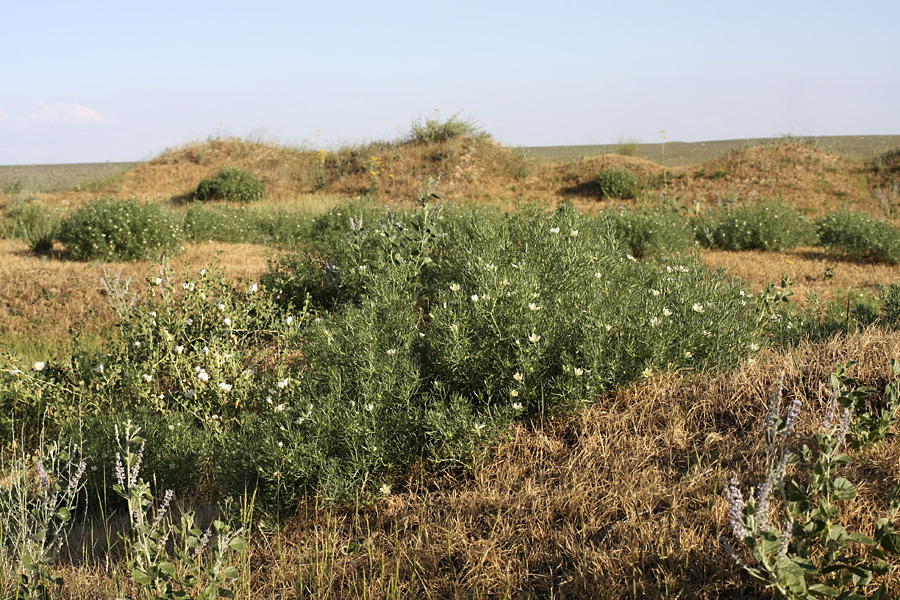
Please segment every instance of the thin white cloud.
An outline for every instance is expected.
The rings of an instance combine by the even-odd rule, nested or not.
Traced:
[[[51,104],[43,101],[38,101],[32,110],[23,114],[11,115],[0,109],[0,122],[14,123],[20,125],[58,123],[75,123],[82,122],[105,123],[111,120],[100,112],[77,103],[69,103],[58,101]]]

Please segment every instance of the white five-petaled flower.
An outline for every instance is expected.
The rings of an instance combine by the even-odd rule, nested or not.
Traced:
[[[559,233],[560,229],[559,227],[554,227],[550,229],[550,232],[554,234]]]
[[[388,483],[384,483],[379,489],[379,491],[382,495],[387,496],[391,494],[391,487]]]
[[[696,312],[700,313],[704,312],[704,308],[702,304],[698,303],[695,303],[692,308]]]
[[[754,342],[749,345],[750,350],[754,352],[758,350],[759,349],[759,345],[758,344]]]
[[[372,412],[374,409],[374,404],[372,403],[366,403],[364,409],[368,412]]]
[[[42,361],[36,361],[33,363],[33,367],[35,371],[42,371],[46,366],[46,362]]]
[[[536,344],[540,340],[541,336],[536,334],[537,333],[532,333],[528,338],[531,343]]]
[[[276,384],[278,388],[282,389],[286,388],[289,382],[290,378],[289,377],[282,380],[279,380]]]
[[[293,317],[289,315],[283,320],[284,324],[289,325],[293,322]]]
[[[217,307],[220,311],[224,311],[226,308],[225,304],[221,303],[219,303],[218,305],[217,303]]]
[[[513,376],[514,380],[521,383],[524,379],[524,377],[520,372],[516,372]]]
[[[531,311],[536,311],[540,310],[541,307],[539,306],[535,303],[530,303],[529,306],[528,306]]]
[[[258,287],[257,283],[253,283],[248,289],[248,294],[253,294],[257,292],[258,291]]]
[[[207,347],[205,347],[201,349],[201,353],[205,355],[208,355],[210,351],[211,350]]]
[[[473,302],[477,302],[479,299],[478,295],[477,294],[473,294],[471,297],[471,299]]]
[[[519,396],[519,392],[517,390],[513,389],[511,390],[510,391],[510,396],[514,398]]]
[[[159,286],[160,285],[162,284],[163,280],[162,278],[156,277],[154,281],[155,285]]]
[[[667,308],[664,308],[662,312],[665,317],[671,316],[671,310]]]
[[[152,381],[153,377],[151,374],[143,374],[142,377],[145,382],[149,383]]]
[[[660,291],[655,289],[651,289],[651,292],[653,296],[658,296],[660,295]]]
[[[100,364],[93,368],[93,372],[100,374],[104,373],[104,371],[105,367],[103,363],[100,363]]]
[[[572,237],[576,237],[580,231],[572,229],[574,230],[571,230],[570,234]]]
[[[226,326],[231,327],[232,325],[232,321],[230,318],[226,317],[223,320]]]
[[[390,355],[395,355],[396,353],[396,349],[392,348],[387,350],[387,354]]]
[[[582,368],[576,367],[574,370],[574,374],[578,377],[582,376],[584,372]]]
[[[202,368],[198,371],[197,375],[198,379],[204,382],[206,382],[209,380],[209,376],[207,372],[203,369]]]
[[[194,399],[197,395],[195,390],[194,389],[190,389],[184,392],[184,397],[187,399]]]
[[[512,404],[512,408],[517,411],[521,411],[523,407],[522,403],[516,402]]]
[[[688,359],[692,358],[692,354],[690,351],[686,351],[684,352],[684,356],[687,360]]]
[[[457,283],[451,283],[449,287],[450,287],[450,290],[454,292],[458,292],[460,289],[460,285]]]
[[[175,347],[176,354],[182,354],[184,350],[184,346],[180,345]]]
[[[655,317],[652,317],[649,321],[649,322],[652,327],[656,327],[660,322],[659,318]]]
[[[367,270],[367,265],[359,265],[358,268],[359,272],[363,273],[364,272]]]
[[[647,378],[651,377],[653,372],[651,367],[647,366],[642,372],[642,377]]]
[[[17,367],[16,367],[11,370],[7,372],[12,376],[17,376],[21,374],[21,370]]]
[[[450,327],[451,331],[456,332],[458,332],[459,326],[458,328],[458,324],[454,323],[450,325]]]
[[[480,434],[483,429],[484,429],[485,425],[481,423],[477,423],[474,425],[474,429],[476,433]]]
[[[218,384],[218,388],[224,392],[226,392],[226,393],[231,391],[233,386],[230,384],[223,382],[222,382]]]

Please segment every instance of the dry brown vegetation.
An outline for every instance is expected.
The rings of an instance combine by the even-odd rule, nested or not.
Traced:
[[[762,424],[767,403],[783,371],[786,397],[804,400],[799,437],[809,438],[823,418],[829,375],[836,362],[859,361],[851,374],[864,383],[884,386],[890,357],[900,357],[900,336],[875,329],[782,353],[770,352],[735,373],[714,376],[676,373],[602,397],[578,415],[519,425],[470,472],[450,473],[419,464],[389,498],[361,507],[342,509],[316,507],[314,498],[278,531],[255,530],[250,558],[254,578],[245,584],[246,597],[583,598],[766,598],[719,547],[719,537],[727,532],[727,510],[722,493],[724,481],[737,471],[747,486],[762,478]],[[438,146],[381,144],[320,154],[233,140],[215,140],[169,151],[96,189],[36,194],[48,206],[75,206],[101,194],[178,201],[187,199],[200,180],[231,164],[256,174],[267,184],[272,205],[298,204],[298,198],[356,196],[373,190],[386,202],[410,202],[422,179],[443,172],[439,191],[445,199],[513,205],[517,200],[556,203],[571,199],[586,211],[601,208],[593,178],[606,166],[629,166],[647,186],[645,201],[666,195],[679,206],[709,206],[725,201],[777,198],[813,216],[843,206],[878,213],[872,191],[896,171],[896,166],[843,158],[800,143],[778,143],[737,151],[697,166],[669,168],[637,158],[608,155],[563,163],[536,161],[483,138],[460,138]],[[55,255],[35,257],[21,243],[0,240],[0,343],[9,348],[64,338],[71,327],[87,318],[87,332],[105,332],[114,323],[99,281],[105,272],[143,280],[152,268],[146,264],[72,264]],[[796,282],[797,300],[810,290],[828,301],[841,289],[866,289],[900,279],[900,267],[842,261],[819,249],[803,248],[781,253],[703,251],[704,262],[750,282],[756,291],[788,274]],[[865,531],[882,512],[884,495],[899,476],[900,441],[895,437],[855,461],[846,474],[862,491],[845,525]],[[256,279],[265,269],[265,248],[206,243],[191,247],[174,261],[175,268],[198,268],[217,258],[234,279]],[[68,567],[71,597],[90,595],[97,589],[118,589],[120,575],[103,568]],[[320,167],[328,184],[316,191]],[[896,579],[891,593],[900,594]]]

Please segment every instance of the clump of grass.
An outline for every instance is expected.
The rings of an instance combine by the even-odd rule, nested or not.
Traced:
[[[625,167],[607,168],[597,175],[596,181],[599,186],[602,196],[606,198],[612,198],[629,199],[635,197],[640,187],[640,183],[636,174]]]
[[[485,137],[485,133],[479,124],[474,119],[463,119],[458,114],[454,114],[448,119],[442,121],[437,110],[432,118],[419,119],[413,122],[407,141],[419,143],[430,144],[444,142],[461,137]]]
[[[636,137],[623,137],[625,136],[619,138],[613,149],[614,153],[619,155],[633,157],[637,156],[640,150],[640,144]]]
[[[202,179],[192,197],[196,200],[204,201],[215,200],[223,200],[239,202],[252,202],[266,197],[266,187],[255,175],[234,167],[227,167],[214,177]]]
[[[830,213],[816,222],[820,243],[828,249],[842,253],[854,259],[872,259],[893,264],[900,264],[900,232],[887,222],[875,219],[869,214],[844,209]]]
[[[181,249],[182,231],[180,219],[174,212],[167,211],[157,204],[139,202],[135,199],[118,200],[111,198],[99,198],[70,213],[61,223],[59,237],[74,260],[131,261],[151,259],[176,254]]]
[[[60,230],[60,221],[57,215],[39,202],[25,201],[14,204],[7,216],[9,222],[6,233],[7,237],[24,239],[32,251],[39,254],[48,253],[52,248],[54,241],[58,238]]]

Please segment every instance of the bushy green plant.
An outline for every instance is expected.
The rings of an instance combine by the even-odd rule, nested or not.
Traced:
[[[234,167],[227,167],[211,178],[204,178],[199,184],[193,196],[195,200],[205,201],[212,200],[223,200],[239,202],[250,202],[262,199],[266,196],[266,187],[257,177],[250,173]]]
[[[117,200],[112,198],[99,198],[70,213],[63,221],[60,228],[60,239],[74,260],[131,261],[158,258],[162,256],[170,256],[180,251],[182,239],[181,219],[175,213],[165,210],[159,205],[134,199]]]
[[[815,229],[801,214],[791,207],[777,202],[762,202],[736,207],[727,207],[702,214],[694,222],[697,239],[706,246],[734,251],[747,250],[763,250],[780,252],[786,249],[800,245],[815,245],[817,241]]]
[[[458,114],[454,114],[448,119],[442,120],[436,110],[434,116],[430,118],[420,119],[412,123],[411,130],[407,140],[413,142],[429,144],[444,142],[459,137],[482,137],[486,135],[476,121],[472,119],[462,119]]]
[[[627,199],[635,197],[640,187],[640,182],[636,174],[627,168],[621,167],[605,169],[598,174],[596,180],[601,192],[602,196],[608,198],[614,198]]]
[[[273,210],[249,209],[243,206],[236,208],[225,206],[194,205],[187,209],[184,222],[185,239],[194,242],[216,241],[232,243],[271,243],[288,245],[306,240],[312,219],[301,214],[282,209]]]
[[[875,219],[870,214],[846,210],[832,212],[818,220],[816,224],[821,244],[831,251],[836,251],[856,259],[872,259],[893,264],[900,264],[900,232],[887,222]]]
[[[695,242],[694,231],[688,220],[676,212],[664,209],[635,211],[624,210],[603,212],[603,216],[611,221],[614,227],[616,237],[631,253],[636,258],[655,256],[664,257],[692,246]]]
[[[889,327],[896,330],[900,330],[900,282],[895,282],[888,285],[879,284],[878,289],[881,302],[880,318],[880,322]]]
[[[782,393],[780,387],[770,404],[765,433],[768,450],[765,478],[745,502],[736,476],[731,479],[725,492],[729,507],[732,531],[738,549],[722,539],[726,549],[761,586],[773,589],[781,598],[806,600],[821,597],[887,599],[887,578],[900,554],[900,534],[894,525],[900,506],[900,485],[894,487],[889,496],[889,516],[880,518],[875,523],[873,537],[860,532],[849,533],[840,523],[841,508],[856,498],[858,489],[838,472],[852,460],[842,449],[859,450],[872,447],[890,435],[900,409],[900,362],[893,360],[892,367],[894,381],[885,387],[886,405],[881,411],[871,412],[867,409],[872,389],[861,387],[847,375],[847,368],[840,364],[831,378],[835,394],[820,432],[815,435],[816,449],[803,445],[797,453],[787,448],[801,408],[800,398],[794,400],[786,416],[781,415]],[[802,473],[786,481],[788,469],[793,466]],[[783,518],[783,524],[775,523],[776,515]],[[876,587],[873,596],[863,595]]]
[[[39,203],[27,201],[15,204],[9,211],[7,217],[9,221],[5,233],[6,237],[24,239],[32,251],[36,253],[46,253],[51,249],[55,240],[59,235],[60,221],[57,215]]]

